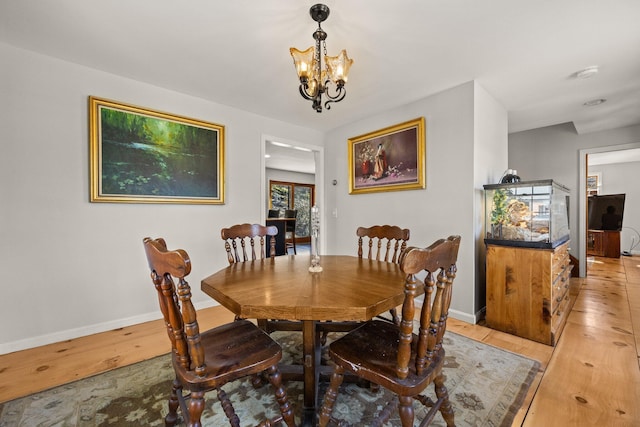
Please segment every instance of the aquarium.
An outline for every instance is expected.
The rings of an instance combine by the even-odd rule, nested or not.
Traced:
[[[569,240],[569,205],[570,189],[552,180],[538,180],[499,184],[489,184],[484,186],[485,202],[485,242],[491,244],[526,247],[543,248],[553,248]]]

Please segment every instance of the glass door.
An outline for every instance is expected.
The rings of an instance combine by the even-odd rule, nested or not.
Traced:
[[[289,182],[275,181],[270,181],[270,209],[279,209],[283,211],[286,209],[295,209],[298,211],[296,225],[296,240],[299,242],[310,242],[310,226],[311,208],[314,203],[314,195],[315,185]]]
[[[310,241],[310,228],[311,208],[313,204],[313,186],[308,186],[298,185],[294,187],[294,209],[298,210],[296,225],[296,238],[304,242]]]
[[[292,190],[292,184],[280,182],[270,181],[270,209],[278,209],[282,211],[289,208],[291,198]]]

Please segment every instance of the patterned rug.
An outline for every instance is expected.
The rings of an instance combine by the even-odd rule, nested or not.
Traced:
[[[169,354],[71,383],[29,396],[0,404],[0,427],[38,427],[156,426],[163,426],[172,376],[172,369]],[[539,367],[538,362],[447,332],[445,338],[446,360],[444,370],[447,386],[455,413],[455,421],[458,426],[510,426]],[[255,390],[247,380],[240,380],[223,387],[232,401],[243,426],[255,425],[265,416],[274,416],[278,410],[269,384]],[[389,394],[382,388],[376,394],[367,388],[344,383],[334,409],[334,415],[347,420],[354,426],[366,426],[389,398]],[[284,347],[284,363],[300,360],[301,334],[294,332],[276,332],[271,335]],[[203,417],[203,426],[222,426],[229,425],[214,394],[209,393]],[[302,383],[290,381],[286,385],[290,398],[297,413],[302,405]],[[396,412],[385,426],[400,426]],[[438,413],[432,425],[445,426],[442,418]],[[416,410],[416,423],[423,417],[424,411]],[[321,384],[320,397],[324,394],[326,385]],[[432,394],[433,387],[429,385],[428,392]]]

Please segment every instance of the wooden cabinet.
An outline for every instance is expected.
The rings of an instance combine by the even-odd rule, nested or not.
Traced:
[[[618,258],[620,257],[620,231],[589,230],[588,229],[587,242],[587,255],[607,257]]]
[[[571,305],[569,289],[570,285],[571,267],[568,247],[569,241],[553,249],[525,248],[487,244],[486,271],[486,320],[489,327],[549,345],[555,346],[565,324]]]

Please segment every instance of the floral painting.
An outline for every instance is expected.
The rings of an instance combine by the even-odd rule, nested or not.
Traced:
[[[425,188],[425,142],[424,117],[413,120],[349,139],[350,189],[350,194],[415,189]]]

